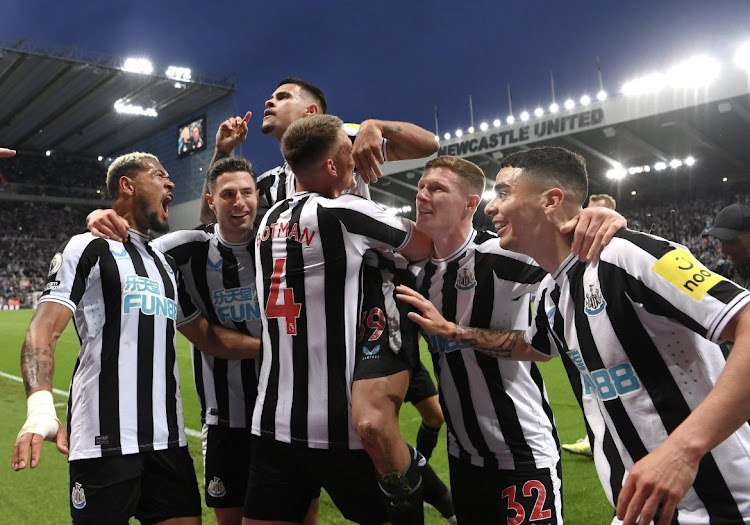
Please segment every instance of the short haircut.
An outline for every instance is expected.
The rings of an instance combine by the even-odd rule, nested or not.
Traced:
[[[281,150],[283,155],[295,174],[299,176],[312,166],[332,154],[343,128],[343,123],[337,116],[319,114],[297,120],[291,124],[284,134],[281,141]]]
[[[153,154],[141,152],[132,152],[116,158],[112,163],[108,169],[106,179],[106,185],[109,195],[112,200],[116,200],[119,196],[119,181],[122,176],[135,177],[139,173],[145,169],[144,162],[147,158],[159,162],[158,158]]]
[[[318,102],[320,113],[325,114],[327,113],[327,100],[322,90],[316,86],[298,78],[290,77],[282,80],[278,83],[277,88],[285,84],[293,84],[299,86],[304,91],[311,96]]]
[[[206,184],[208,193],[213,194],[217,179],[224,173],[237,172],[248,172],[252,177],[253,181],[257,183],[257,174],[254,170],[250,161],[242,157],[230,156],[219,160],[211,166],[206,176]]]
[[[431,169],[443,167],[458,175],[468,189],[470,194],[476,194],[481,197],[485,190],[486,184],[486,178],[484,173],[480,167],[472,162],[456,156],[452,156],[444,155],[431,160],[425,165],[425,171]]]
[[[501,168],[510,167],[523,169],[525,173],[537,179],[546,179],[550,187],[558,187],[577,200],[579,205],[583,204],[588,191],[588,179],[585,159],[581,155],[561,147],[540,147],[520,151],[507,156],[501,160]]]
[[[592,194],[589,198],[589,205],[595,201],[603,201],[603,206],[615,210],[616,208],[616,200],[611,196],[607,194]]]

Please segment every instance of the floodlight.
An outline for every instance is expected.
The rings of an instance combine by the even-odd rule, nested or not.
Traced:
[[[484,192],[483,191],[482,198],[484,200],[492,200],[495,196],[495,191],[493,190],[488,190]]]
[[[515,121],[515,119],[513,115],[509,115],[506,120],[507,124],[512,125]]]
[[[143,74],[151,74],[153,71],[153,66],[151,62],[147,59],[143,58],[127,58],[124,62],[121,68],[124,71]]]
[[[625,169],[620,167],[621,168],[614,168],[607,171],[606,174],[607,178],[615,180],[620,180],[626,176],[627,172]]]
[[[451,138],[451,134],[447,132],[444,134],[444,138],[447,140]]]
[[[729,181],[728,180],[728,179],[727,177],[723,177],[722,181],[725,182]]]
[[[607,98],[607,94],[604,90],[600,90],[597,94],[597,100],[602,101],[606,100]]]
[[[45,155],[49,157],[50,155],[51,157],[51,152],[52,154],[51,150],[46,150]]]
[[[143,108],[142,106],[130,104],[130,100],[120,99],[114,103],[114,107],[117,112],[127,114],[143,116],[156,117],[159,115],[154,108]]]
[[[649,171],[650,173],[651,167],[647,165],[648,166],[643,166],[643,171],[648,173]]]
[[[170,66],[165,70],[165,75],[169,78],[180,81],[191,81],[192,77],[191,69],[183,67],[174,66]]]
[[[521,120],[525,122],[529,120],[530,116],[528,112],[529,111],[523,111],[520,115]]]
[[[549,106],[549,109],[552,114],[553,112],[553,114],[558,112],[559,110],[559,105],[556,103],[554,103]]]
[[[495,119],[493,122],[493,126],[495,127],[499,127],[501,124],[501,123],[500,119]]]
[[[710,83],[718,77],[720,69],[718,61],[706,55],[699,55],[691,58],[671,68],[668,72],[669,85],[674,88],[692,88],[704,86]]]
[[[458,129],[455,133],[456,137],[461,137],[463,134],[462,130]]]
[[[688,156],[684,161],[685,165],[689,166],[693,166],[695,164],[695,160],[692,156]]]
[[[570,110],[574,108],[575,107],[575,103],[573,99],[567,99],[564,104],[564,106],[566,110]]]
[[[440,141],[440,139],[438,135],[434,135],[435,140],[438,142]]]
[[[487,123],[486,122],[482,122],[480,125],[480,130],[482,131],[486,131],[488,128],[489,127]]]
[[[591,98],[587,95],[583,95],[580,99],[580,101],[581,105],[586,106],[590,104],[591,102]]]
[[[681,160],[677,159],[674,159],[670,161],[669,166],[674,169],[679,167],[683,164]]]
[[[103,158],[102,156],[98,156],[98,160],[100,163],[103,159]]]
[[[537,107],[534,111],[534,115],[537,117],[539,117],[543,116],[544,112],[542,108],[541,107]]]
[[[666,169],[667,165],[665,162],[661,162],[661,161],[654,164],[654,169],[657,171],[661,171]]]
[[[663,74],[658,72],[643,76],[627,82],[620,88],[624,96],[632,96],[650,93],[656,93],[665,87],[667,79]]]
[[[475,129],[473,126],[470,126],[468,129],[468,133],[474,133]]]
[[[634,190],[632,190],[631,193],[632,196],[635,196],[637,192]]]
[[[629,168],[628,169],[628,173],[632,175],[637,173],[637,168],[635,167],[631,167]]]

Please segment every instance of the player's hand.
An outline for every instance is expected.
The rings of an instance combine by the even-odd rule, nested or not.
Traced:
[[[58,451],[64,454],[68,454],[68,448],[67,431],[56,417],[45,415],[32,415],[27,420],[18,435],[13,449],[12,468],[15,471],[23,470],[28,464],[32,469],[39,465],[43,441],[50,441],[55,443]],[[29,456],[29,449],[32,450]]]
[[[560,229],[561,233],[569,233],[574,231],[574,236],[571,248],[571,253],[578,256],[581,261],[591,261],[598,257],[603,247],[609,244],[616,232],[627,226],[627,222],[623,216],[613,210],[602,207],[590,207],[584,209],[575,217],[563,225]]]
[[[221,151],[229,155],[237,146],[245,141],[248,133],[248,124],[253,112],[247,111],[244,117],[235,116],[228,119],[221,123],[216,134],[216,148]]]
[[[86,218],[88,230],[94,235],[101,238],[114,240],[120,242],[124,242],[128,237],[128,230],[130,226],[127,220],[118,215],[113,209],[98,209],[91,212]]]
[[[656,525],[669,525],[677,505],[691,487],[697,475],[699,460],[692,461],[667,441],[637,462],[630,471],[617,502],[616,512],[618,519],[623,520],[623,525],[650,524],[658,509],[661,514]]]
[[[11,149],[0,147],[0,158],[8,158],[13,157],[16,153],[16,151]]]
[[[455,332],[455,323],[447,321],[431,302],[418,292],[404,285],[396,286],[397,293],[396,298],[410,304],[421,312],[409,312],[407,315],[408,318],[419,325],[425,332],[431,335],[436,335],[451,338]]]
[[[358,174],[367,184],[375,182],[383,176],[380,167],[385,161],[382,150],[383,138],[382,131],[377,121],[373,120],[367,120],[362,122],[355,138],[353,145],[352,154]]]

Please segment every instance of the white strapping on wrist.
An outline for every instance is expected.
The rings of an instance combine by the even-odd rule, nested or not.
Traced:
[[[27,417],[34,415],[49,415],[56,418],[56,413],[52,393],[46,390],[39,390],[30,395],[27,399]]]

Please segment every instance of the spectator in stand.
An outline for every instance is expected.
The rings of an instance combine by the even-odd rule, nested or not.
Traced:
[[[719,239],[721,253],[726,257],[727,261],[717,266],[717,272],[747,289],[750,284],[750,207],[742,204],[731,204],[723,209],[717,214],[712,227],[705,231],[705,235]]]

